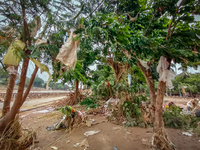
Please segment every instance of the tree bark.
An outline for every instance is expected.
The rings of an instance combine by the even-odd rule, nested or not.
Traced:
[[[165,89],[166,82],[160,81],[158,87],[156,101],[156,107],[155,116],[155,120],[154,125],[155,131],[159,129],[160,128],[164,127],[163,118],[163,108],[162,110],[163,106],[163,102]]]
[[[36,75],[38,70],[38,68],[35,64],[35,67],[34,72],[33,72],[30,80],[26,90],[24,94],[22,100],[21,105],[20,108],[26,99],[30,91],[34,81]]]
[[[154,130],[153,143],[156,148],[160,150],[174,150],[175,148],[174,144],[170,141],[166,132],[164,128],[163,113],[163,102],[164,94],[165,90],[166,82],[160,81],[158,87],[156,101],[156,108],[155,115]]]
[[[156,100],[155,87],[151,72],[150,71],[148,68],[146,71],[139,61],[137,61],[137,64],[140,69],[143,73],[145,77],[149,90],[151,105],[151,109],[150,107],[151,113],[151,119],[153,123],[155,120],[155,110]]]
[[[12,97],[15,84],[16,76],[15,74],[11,74],[10,76],[10,80],[8,85],[5,97],[3,105],[2,113],[2,117],[6,115],[10,110],[10,106],[11,100]],[[16,70],[18,67],[15,67]]]
[[[18,92],[17,93],[16,98],[13,105],[11,109],[0,121],[0,133],[1,133],[7,128],[9,128],[9,126],[15,118],[16,114],[18,113],[21,106],[22,98],[23,93],[25,84],[26,76],[29,60],[27,57],[25,60],[24,58],[22,69],[20,80],[18,88]]]

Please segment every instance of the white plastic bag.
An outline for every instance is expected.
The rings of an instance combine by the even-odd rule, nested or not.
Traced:
[[[76,35],[73,33],[71,33],[70,37],[69,37],[64,45],[62,45],[62,47],[59,52],[59,53],[56,58],[56,59],[60,61],[64,64],[69,67],[72,67],[74,69],[76,65],[77,59],[77,51],[80,41],[81,40],[75,41],[73,41],[73,39]]]
[[[165,57],[161,56],[157,67],[157,71],[159,74],[159,81],[167,82],[166,83],[166,85],[169,89],[173,89],[174,87],[171,80],[175,78],[176,74],[176,73],[170,70],[168,70],[169,64],[169,63]]]
[[[13,66],[10,66],[7,68],[6,69],[10,75],[11,74],[17,75],[18,74],[18,70]]]
[[[149,65],[148,67],[147,62],[142,60],[138,58],[139,62],[140,60],[141,65],[147,69],[149,69]]]

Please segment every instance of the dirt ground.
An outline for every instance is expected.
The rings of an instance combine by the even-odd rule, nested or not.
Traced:
[[[104,115],[91,115],[90,118],[95,120],[94,123],[99,123],[88,128],[84,123],[78,128],[73,129],[71,133],[66,133],[64,129],[53,131],[47,131],[46,128],[48,126],[52,126],[56,123],[61,119],[61,114],[56,111],[52,111],[52,108],[46,108],[48,109],[21,113],[20,116],[23,128],[31,128],[35,131],[37,131],[37,140],[40,142],[35,144],[35,147],[47,150],[54,150],[50,146],[54,146],[58,148],[58,150],[84,150],[84,147],[73,147],[74,144],[79,143],[85,139],[87,139],[89,146],[88,150],[114,150],[114,146],[118,150],[146,150],[151,149],[149,145],[152,135],[152,128],[127,127],[120,126],[107,121]],[[169,136],[172,141],[177,147],[180,150],[200,150],[200,137],[197,137],[194,135],[190,137],[182,135],[182,131],[175,129],[167,129]],[[87,131],[94,131],[101,131],[94,135],[87,137],[83,134]]]

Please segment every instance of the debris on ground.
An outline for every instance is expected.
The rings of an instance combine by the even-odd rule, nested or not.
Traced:
[[[87,139],[85,139],[80,143],[80,147],[86,146],[84,147],[89,147],[89,143],[88,143]]]
[[[77,143],[72,146],[73,147],[77,147],[81,144],[79,143]]]
[[[88,136],[96,134],[100,132],[101,131],[88,131],[83,134],[88,137]]]
[[[116,146],[114,146],[114,150],[118,150]]]
[[[109,107],[112,107],[113,108],[117,106],[120,101],[120,99],[117,99],[111,98],[105,103],[104,108],[104,112],[106,116],[110,116],[111,114],[110,110],[109,112]]]
[[[0,98],[0,102],[4,102],[4,99],[2,98]]]
[[[58,150],[58,147],[52,146],[51,147],[52,149],[57,150]]]
[[[192,136],[192,134],[188,132],[182,132],[182,134],[188,136]]]

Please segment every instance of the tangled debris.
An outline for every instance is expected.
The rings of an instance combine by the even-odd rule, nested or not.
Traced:
[[[16,150],[20,150],[25,149],[31,145],[35,141],[36,137],[36,132],[30,131],[32,130],[22,129],[18,119],[18,117],[16,117],[16,118],[12,124],[11,125],[9,129],[4,131],[1,135],[0,140],[0,149],[9,150],[15,149]]]

